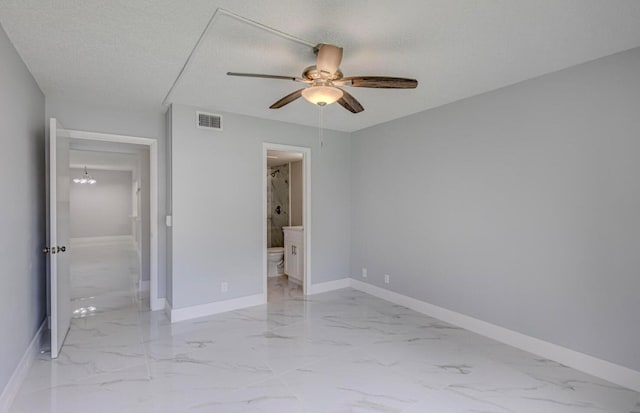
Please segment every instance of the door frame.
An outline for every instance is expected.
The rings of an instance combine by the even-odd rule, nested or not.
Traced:
[[[149,196],[150,198],[150,264],[150,307],[151,311],[163,310],[165,305],[165,298],[158,298],[158,287],[159,283],[158,274],[158,236],[159,232],[158,213],[158,167],[159,163],[158,154],[158,140],[153,138],[130,136],[65,129],[58,129],[58,133],[64,136],[73,139],[135,144],[149,146],[150,190]]]
[[[263,142],[262,161],[263,161],[262,176],[262,181],[263,203],[262,207],[263,217],[262,221],[263,229],[263,287],[264,301],[267,302],[268,267],[267,242],[267,153],[270,150],[303,153],[303,209],[304,247],[304,266],[305,272],[303,282],[303,293],[306,297],[311,291],[311,201],[311,148],[305,147]]]

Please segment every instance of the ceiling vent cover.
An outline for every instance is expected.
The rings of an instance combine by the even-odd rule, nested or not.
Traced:
[[[197,118],[197,127],[200,128],[214,130],[222,131],[222,116],[220,115],[210,113],[200,112],[196,112]]]

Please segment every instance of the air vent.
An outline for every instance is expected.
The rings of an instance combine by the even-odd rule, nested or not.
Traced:
[[[197,125],[199,128],[215,130],[222,131],[222,116],[216,114],[201,112],[196,112],[197,118]]]

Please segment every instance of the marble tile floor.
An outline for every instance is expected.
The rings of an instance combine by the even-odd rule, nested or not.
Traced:
[[[590,412],[625,413],[640,411],[639,394],[566,367],[494,341],[352,289],[345,289],[304,298],[284,296],[268,304],[189,321],[171,324],[162,312],[149,312],[130,283],[128,303],[115,298],[114,308],[90,316],[75,319],[60,358],[53,361],[44,356],[34,363],[12,408],[11,413],[36,412],[173,412],[309,412],[313,413],[348,412],[446,413],[451,412],[519,413]],[[113,263],[113,271],[127,272],[132,266],[123,262]]]
[[[275,277],[269,277],[267,282],[268,300],[269,303],[291,299],[301,299],[303,296],[303,290],[302,285],[290,281],[286,275]]]
[[[73,318],[80,318],[136,305],[141,309],[149,308],[148,290],[143,292],[138,291],[139,273],[137,255],[133,243],[124,241],[120,242],[86,246],[75,246],[70,249],[71,258],[70,263],[70,278]]]

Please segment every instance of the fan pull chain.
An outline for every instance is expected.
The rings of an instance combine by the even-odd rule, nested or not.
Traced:
[[[324,145],[324,117],[323,112],[324,114],[324,108],[323,106],[319,106],[319,144],[321,151]]]

